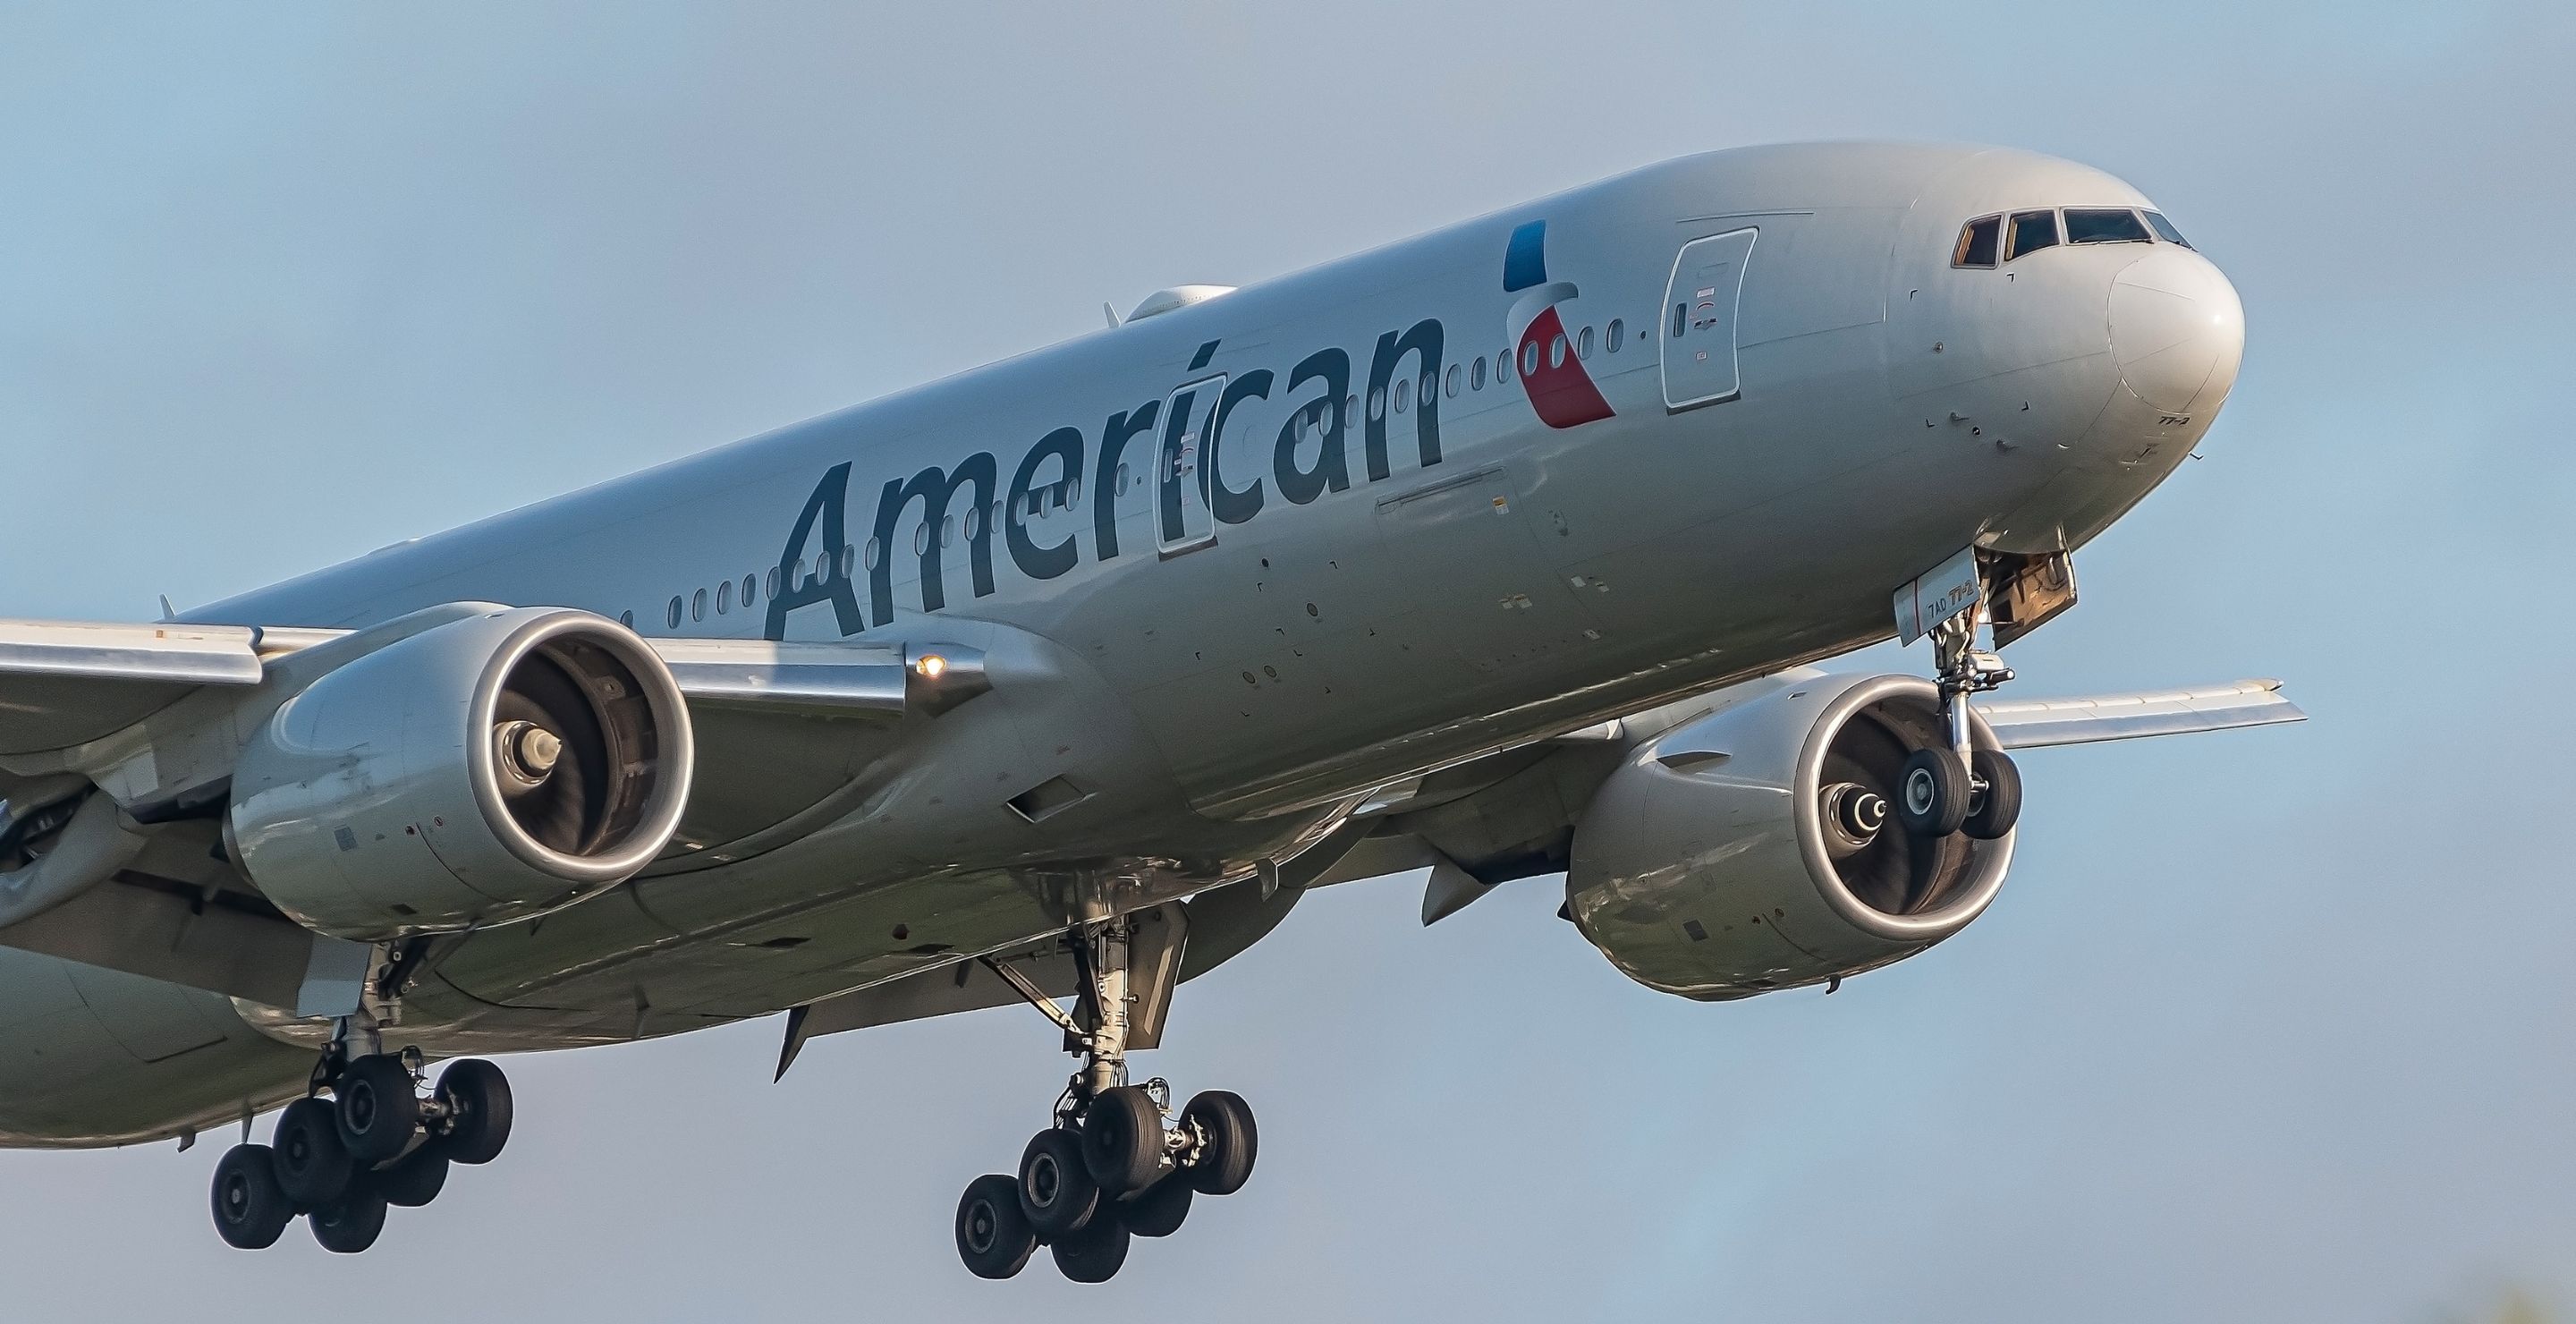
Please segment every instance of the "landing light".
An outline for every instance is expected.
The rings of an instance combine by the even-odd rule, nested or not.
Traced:
[[[936,681],[945,673],[949,665],[948,660],[942,655],[934,653],[923,655],[915,661],[915,669],[920,676],[927,680]]]

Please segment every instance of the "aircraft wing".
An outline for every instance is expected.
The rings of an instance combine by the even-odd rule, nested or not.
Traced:
[[[1477,900],[1499,882],[1564,870],[1574,829],[1597,786],[1639,745],[1708,710],[1727,692],[1719,691],[1517,749],[1492,754],[1374,791],[1353,816],[1371,828],[1310,885],[1319,886],[1429,869],[1421,920],[1428,925]],[[2005,749],[2022,749],[2233,729],[2305,721],[2306,714],[2282,694],[2280,680],[2253,679],[2222,685],[2062,699],[1979,703],[1977,707]],[[1746,683],[1763,687],[1817,672],[1802,670]]]
[[[108,736],[204,687],[256,687],[276,659],[349,632],[305,628],[0,620],[0,757],[60,749]],[[693,709],[731,709],[895,719],[920,698],[904,651],[896,647],[715,639],[647,639],[665,661]],[[950,704],[972,687],[971,660],[951,652],[952,673],[941,693]]]

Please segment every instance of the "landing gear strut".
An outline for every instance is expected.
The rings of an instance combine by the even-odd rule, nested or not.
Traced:
[[[509,1135],[512,1113],[510,1088],[500,1070],[489,1062],[468,1059],[450,1064],[424,1099],[422,1056],[417,1049],[383,1053],[375,1025],[346,1023],[315,1069],[309,1094],[280,1112],[270,1145],[237,1144],[219,1160],[213,1182],[211,1212],[225,1242],[243,1250],[272,1246],[295,1216],[306,1216],[317,1242],[334,1253],[356,1253],[374,1245],[391,1207],[418,1207],[430,1203],[445,1186],[451,1164],[481,1164],[498,1156]],[[351,1056],[353,1030],[377,1051]]]
[[[1156,1038],[1178,962],[1136,960],[1136,924],[1129,916],[1080,923],[1062,939],[1077,971],[1075,1006],[1068,1014],[1013,965],[988,960],[985,964],[1065,1030],[1065,1048],[1082,1062],[1054,1107],[1053,1124],[1029,1141],[1015,1176],[988,1175],[971,1182],[959,1204],[955,1231],[959,1252],[969,1271],[986,1278],[1012,1277],[1043,1244],[1065,1277],[1076,1282],[1106,1282],[1125,1263],[1132,1237],[1163,1237],[1178,1231],[1197,1195],[1230,1195],[1248,1181],[1257,1151],[1257,1134],[1249,1107],[1234,1093],[1210,1090],[1195,1097],[1174,1116],[1169,1086],[1160,1078],[1129,1085],[1125,1055],[1136,1035],[1136,1008],[1145,1007]]]
[[[2021,783],[2016,765],[2003,752],[1973,748],[1970,695],[1996,689],[2015,676],[1997,655],[1974,648],[1978,612],[1962,611],[1932,628],[1941,711],[1947,746],[1921,749],[1909,756],[1901,772],[1895,814],[1909,835],[1935,839],[1962,832],[1975,839],[1992,840],[2008,834],[2017,822],[2021,804]]]

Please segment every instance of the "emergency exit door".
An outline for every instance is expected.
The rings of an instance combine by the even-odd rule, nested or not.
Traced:
[[[1758,231],[1746,229],[1693,241],[1682,248],[1676,260],[1664,310],[1662,376],[1665,401],[1671,411],[1734,400],[1741,392],[1735,342],[1738,311],[1745,270]]]

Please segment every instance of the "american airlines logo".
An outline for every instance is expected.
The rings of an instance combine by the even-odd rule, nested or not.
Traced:
[[[1513,231],[1506,251],[1503,280],[1504,292],[1521,294],[1511,307],[1506,320],[1507,335],[1516,348],[1515,362],[1535,413],[1549,426],[1561,429],[1613,417],[1614,412],[1591,379],[1579,356],[1569,351],[1568,340],[1556,305],[1580,295],[1577,285],[1567,281],[1548,281],[1544,256],[1545,220],[1526,223]]]

